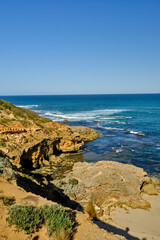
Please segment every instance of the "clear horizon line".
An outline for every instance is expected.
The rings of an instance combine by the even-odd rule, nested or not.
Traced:
[[[152,93],[87,93],[71,94],[66,94],[68,93],[64,94],[3,94],[1,95],[0,93],[0,96],[68,96],[73,95],[71,96],[88,95],[141,95],[154,94],[152,95],[160,94],[160,92],[154,93],[150,92]]]

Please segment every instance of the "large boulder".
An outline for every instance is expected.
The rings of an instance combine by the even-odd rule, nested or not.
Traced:
[[[96,163],[79,162],[74,164],[72,171],[63,179],[54,181],[55,184],[60,184],[59,186],[65,191],[63,192],[76,200],[80,203],[85,206],[90,199],[94,204],[97,209],[102,210],[107,214],[109,213],[111,208],[118,206],[118,207],[127,206],[133,208],[149,209],[150,205],[143,197],[142,191],[142,187],[145,177],[147,174],[143,169],[132,165],[109,161],[100,161]],[[70,179],[75,179],[78,181],[76,185],[71,184]],[[149,190],[153,193],[153,188]],[[148,188],[151,186],[149,184]]]
[[[71,129],[73,132],[76,132],[80,135],[84,142],[92,141],[98,138],[101,134],[97,132],[93,129],[88,127],[82,126],[72,126]]]

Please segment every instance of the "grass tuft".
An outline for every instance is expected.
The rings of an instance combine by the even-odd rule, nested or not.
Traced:
[[[94,207],[92,201],[89,201],[87,205],[85,210],[88,214],[89,215],[89,219],[91,220],[95,218],[96,218],[96,212]]]
[[[5,206],[7,206],[11,205],[15,203],[15,198],[14,197],[0,196],[0,199]]]

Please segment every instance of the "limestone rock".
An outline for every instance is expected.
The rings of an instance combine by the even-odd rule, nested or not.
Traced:
[[[149,183],[149,184],[144,185],[142,189],[140,190],[143,192],[149,195],[158,195],[158,192],[156,188],[153,184]]]
[[[91,163],[81,162],[75,163],[72,170],[66,177],[61,180],[65,182],[64,186],[63,183],[61,187],[63,189],[65,194],[75,194],[78,202],[85,206],[85,205],[90,199],[97,206],[102,209],[105,213],[109,213],[111,208],[118,206],[128,206],[132,208],[139,208],[146,209],[150,208],[150,204],[143,199],[140,188],[143,182],[144,178],[147,174],[143,169],[132,165],[109,161],[100,161],[96,163]],[[70,178],[75,178],[78,180],[78,184],[74,186],[70,186],[69,181]],[[52,181],[57,185],[58,181]]]
[[[89,128],[81,127],[71,127],[66,125],[59,122],[54,122],[51,120],[40,116],[36,113],[28,109],[21,108],[14,105],[3,100],[0,100],[0,109],[1,107],[0,116],[0,150],[7,156],[15,163],[29,170],[39,168],[44,165],[47,165],[46,161],[50,161],[49,160],[52,154],[56,156],[62,153],[77,152],[83,145],[85,141],[93,140],[99,136],[99,134],[93,130]]]
[[[71,127],[72,131],[75,132],[76,132],[80,135],[84,142],[92,141],[98,138],[101,134],[97,132],[91,128],[82,126],[75,126]]]
[[[66,119],[63,120],[64,123],[68,123],[69,121]]]

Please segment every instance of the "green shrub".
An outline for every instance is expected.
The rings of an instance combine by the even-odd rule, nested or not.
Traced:
[[[42,118],[38,120],[40,121],[38,122],[43,123],[52,122],[52,120],[48,118]]]
[[[7,239],[9,238],[5,235],[0,235],[0,239],[8,240]]]
[[[14,106],[14,105],[5,101],[1,99],[0,100],[0,105],[2,110],[2,106],[4,109],[8,109],[11,110]]]
[[[9,217],[8,215],[7,219],[6,219],[11,227],[11,225],[15,225],[17,226],[19,230],[23,230],[28,234],[32,233],[42,224],[44,217],[43,219],[42,209],[36,207],[31,205],[30,206],[26,206],[15,204],[16,205],[12,205],[8,213]]]
[[[13,111],[13,113],[16,119],[17,116],[18,117],[22,118],[26,118],[23,112],[20,108],[16,107],[18,108],[14,108]]]
[[[8,212],[8,216],[6,219],[11,227],[11,225],[15,225],[17,226],[19,230],[23,230],[28,234],[32,233],[39,228],[42,223],[45,223],[47,227],[49,236],[50,235],[54,235],[55,239],[69,239],[73,229],[73,225],[76,223],[71,219],[71,217],[68,211],[57,204],[58,205],[45,205],[41,208],[36,207],[31,205],[29,206],[25,206],[16,204],[11,206],[10,210]],[[62,238],[62,236],[66,236],[64,237]]]
[[[38,119],[39,119],[39,115],[35,112],[29,109],[25,109],[21,108],[22,111],[23,109],[23,111],[27,117],[27,118],[31,120]]]
[[[7,123],[13,120],[11,119],[6,119],[8,118],[1,117],[0,119],[0,123],[3,124]]]
[[[8,206],[11,205],[15,202],[15,198],[13,197],[0,196],[0,200],[2,201],[4,205]]]
[[[70,179],[69,180],[69,184],[73,185],[77,185],[78,184],[78,180],[74,178]]]
[[[5,149],[6,145],[5,141],[6,143],[5,139],[1,138],[0,141],[0,146],[4,147]]]
[[[41,128],[44,128],[43,125],[38,122],[35,122],[36,125]]]
[[[60,207],[57,205],[44,205],[44,210],[43,210],[45,221],[46,219],[46,223],[49,235],[55,234],[55,236],[59,236],[62,231],[66,231],[66,233],[71,234],[72,232],[73,227],[74,223],[71,219],[70,215],[64,208]]]

